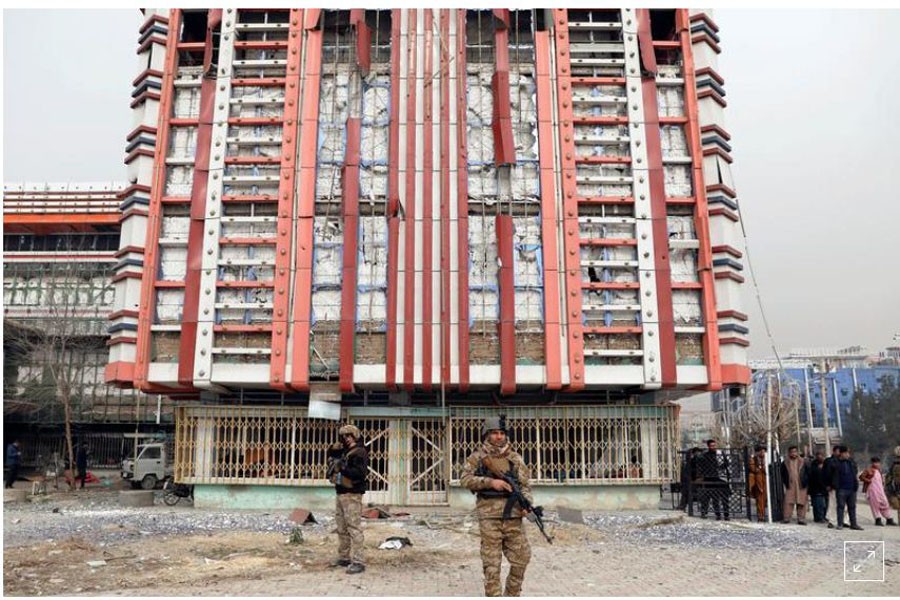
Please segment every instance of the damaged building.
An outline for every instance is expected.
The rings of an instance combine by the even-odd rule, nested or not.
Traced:
[[[139,35],[141,71],[134,83],[134,130],[128,135],[128,179],[115,281],[117,304],[106,380],[117,385],[175,398],[175,475],[196,486],[197,504],[243,506],[315,505],[333,500],[326,478],[326,447],[336,439],[337,417],[360,425],[370,454],[369,502],[464,505],[473,500],[457,484],[465,457],[478,446],[483,417],[505,414],[511,437],[531,468],[540,500],[595,507],[656,506],[659,485],[677,479],[678,409],[662,397],[683,390],[737,389],[748,383],[746,315],[741,312],[742,240],[724,118],[724,84],[716,69],[719,38],[713,18],[703,11],[614,9],[465,10],[179,9],[148,11]]]
[[[118,334],[119,327],[109,327],[108,318],[117,316],[114,271],[123,264],[120,247],[120,198],[127,184],[107,183],[10,183],[3,186],[3,270],[4,377],[3,400],[4,432],[6,440],[20,439],[25,466],[42,470],[56,460],[64,461],[64,432],[67,404],[74,441],[89,444],[91,468],[117,468],[123,455],[133,448],[135,430],[165,435],[173,431],[173,403],[170,397],[109,385],[105,380],[110,344],[122,343],[129,338]]]

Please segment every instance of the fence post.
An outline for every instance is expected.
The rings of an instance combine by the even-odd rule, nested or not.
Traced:
[[[749,488],[749,447],[745,446],[743,449],[744,469],[744,486],[745,508],[747,519],[752,521],[751,512],[751,506]]]
[[[687,504],[688,510],[688,516],[694,516],[694,492],[693,463],[692,465],[693,457],[690,450],[684,453],[688,466]]]

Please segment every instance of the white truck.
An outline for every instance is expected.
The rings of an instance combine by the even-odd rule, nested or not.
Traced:
[[[123,460],[121,474],[123,479],[130,482],[133,488],[141,488],[147,490],[152,490],[161,482],[174,473],[167,459],[166,444],[161,442],[139,444],[136,451],[136,456]]]

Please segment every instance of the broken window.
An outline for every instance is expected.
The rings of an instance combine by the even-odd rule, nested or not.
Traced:
[[[651,36],[654,41],[669,41],[677,39],[675,26],[676,22],[676,13],[675,9],[650,9]]]

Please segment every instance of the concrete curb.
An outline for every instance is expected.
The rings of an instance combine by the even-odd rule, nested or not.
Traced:
[[[129,507],[146,507],[154,505],[154,490],[124,490],[119,492],[119,505]]]
[[[4,503],[9,502],[17,503],[18,502],[26,502],[28,494],[28,490],[22,489],[4,489],[4,497],[3,499]]]

